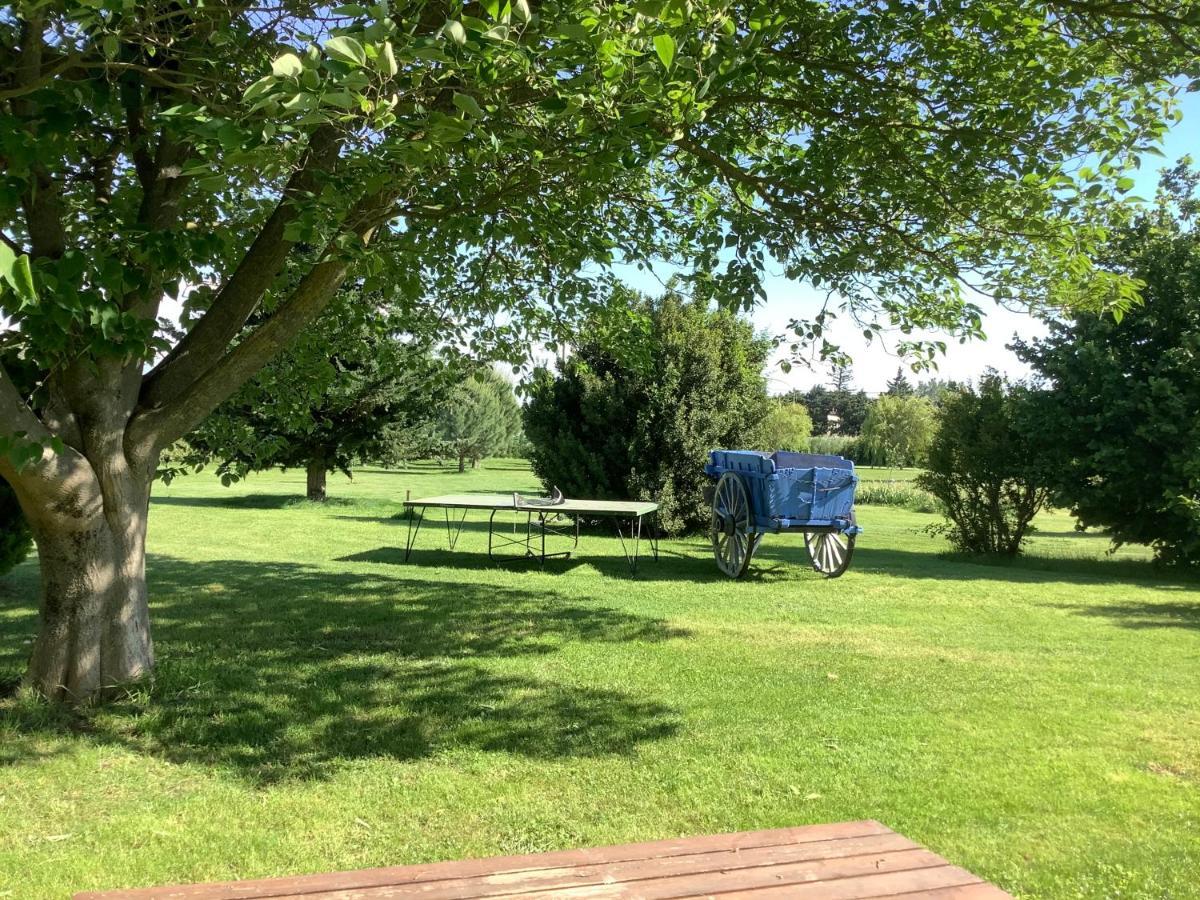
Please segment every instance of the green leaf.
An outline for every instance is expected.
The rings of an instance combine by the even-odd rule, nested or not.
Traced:
[[[381,52],[377,61],[377,64],[381,72],[388,76],[394,76],[398,73],[399,69],[391,42],[387,40],[382,46]]]
[[[248,87],[243,95],[243,99],[250,101],[268,93],[276,83],[276,79],[274,75],[269,75],[261,78]]]
[[[566,23],[557,27],[560,34],[566,37],[581,41],[589,41],[591,37],[590,32],[583,26],[577,23]]]
[[[0,242],[0,279],[9,282],[15,289],[15,285],[12,280],[12,272],[16,257],[12,249],[6,244]]]
[[[112,34],[105,34],[101,41],[102,50],[106,58],[111,60],[117,57],[119,50],[119,42],[116,36]]]
[[[443,32],[455,43],[461,45],[466,43],[467,37],[465,29],[461,23],[455,20],[449,20],[443,27]]]
[[[455,92],[451,100],[457,108],[470,115],[476,118],[483,118],[484,112],[475,99],[469,95]]]
[[[333,58],[346,63],[357,66],[365,66],[366,58],[365,50],[359,41],[347,35],[341,35],[330,39],[324,44],[325,52]]]
[[[24,254],[18,257],[6,244],[0,244],[0,277],[10,285],[16,294],[26,301],[37,301],[37,294],[32,273],[29,256]]]
[[[662,34],[654,37],[654,46],[657,54],[664,67],[669,70],[675,57],[676,43],[673,37],[667,34]]]
[[[513,4],[513,15],[516,20],[523,23],[529,22],[533,16],[527,0],[516,0]]]
[[[300,75],[303,69],[303,64],[298,56],[290,52],[283,54],[274,60],[272,64],[272,71],[273,75],[284,78],[291,77],[296,77]]]

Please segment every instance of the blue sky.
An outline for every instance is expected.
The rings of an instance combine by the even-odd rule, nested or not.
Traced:
[[[974,341],[965,345],[951,344],[939,365],[938,377],[966,380],[974,378],[989,366],[1015,377],[1023,377],[1028,371],[1005,346],[1015,334],[1026,338],[1041,334],[1044,330],[1038,321],[1025,313],[1013,312],[982,301],[987,317],[985,323],[986,341]],[[1188,154],[1200,160],[1200,94],[1188,94],[1179,103],[1184,118],[1173,128],[1164,142],[1162,158],[1149,156],[1144,159],[1133,193],[1148,200],[1154,197],[1160,170]],[[767,299],[751,314],[756,325],[772,334],[783,333],[791,319],[810,315],[820,307],[821,296],[809,286],[775,276],[766,281]],[[859,329],[848,324],[833,338],[854,356],[853,374],[856,385],[870,392],[882,391],[901,363],[896,356],[877,342],[869,345],[863,341]],[[827,379],[824,369],[818,366],[811,370],[799,365],[786,374],[776,366],[769,374],[771,393],[781,393],[793,388],[805,388]],[[631,268],[621,273],[631,284],[649,293],[658,293],[661,287],[656,280]]]

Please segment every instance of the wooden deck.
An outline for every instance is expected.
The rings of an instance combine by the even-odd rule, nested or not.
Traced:
[[[719,896],[723,900],[770,900],[777,897],[804,900],[858,900],[862,898],[936,898],[940,900],[999,900],[1009,895],[876,822],[864,821],[728,834],[538,854],[395,867],[277,879],[77,894],[75,900],[243,900],[292,897],[308,900],[375,900],[379,898],[421,898],[425,900],[520,897],[526,900],[553,898],[692,898]]]

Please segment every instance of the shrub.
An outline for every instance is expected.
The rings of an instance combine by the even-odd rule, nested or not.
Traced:
[[[1082,313],[1070,321],[1051,323],[1049,337],[1015,349],[1049,385],[1036,395],[1038,421],[1030,433],[1045,435],[1055,462],[1048,472],[1055,504],[1069,508],[1083,526],[1105,527],[1117,545],[1129,542],[1151,545],[1160,563],[1200,566],[1200,227],[1195,219],[1179,221],[1166,204],[1123,234],[1113,248],[1113,263],[1144,281],[1142,305],[1131,308],[1119,323],[1112,316]],[[1195,174],[1177,169],[1167,177],[1164,201],[1172,196],[1180,211],[1186,209],[1195,185]]]
[[[713,311],[670,294],[659,300],[633,302],[633,319],[624,311],[616,324],[601,321],[586,329],[573,354],[555,374],[543,369],[534,374],[525,413],[526,434],[532,446],[531,464],[545,485],[556,485],[569,495],[602,498],[655,498],[660,505],[660,526],[669,534],[705,528],[711,515],[702,495],[709,481],[702,471],[710,449],[747,446],[770,407],[763,373],[770,343],[756,336],[750,324],[726,311]],[[614,341],[613,327],[623,329]]]
[[[26,558],[33,546],[32,536],[11,487],[4,480],[0,478],[0,575],[5,574]]]
[[[1045,461],[1035,442],[1028,439],[1028,404],[1026,391],[1013,388],[993,372],[982,377],[978,392],[966,387],[945,395],[937,414],[937,427],[929,451],[925,472],[916,478],[916,485],[934,495],[943,507],[948,522],[936,529],[946,534],[954,548],[966,552],[1013,556],[1019,553],[1032,528],[1032,520],[1049,495],[1045,485]]]
[[[858,449],[861,460],[855,460],[865,465],[896,466],[904,467],[923,464],[934,431],[934,413],[932,405],[925,399],[909,395],[891,394],[882,396],[873,402],[866,416]]]
[[[757,429],[750,449],[769,451],[783,450],[805,452],[809,451],[812,428],[812,420],[803,404],[776,399],[771,405],[767,414]]]

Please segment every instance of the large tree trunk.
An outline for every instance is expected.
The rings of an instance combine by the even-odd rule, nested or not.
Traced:
[[[308,461],[307,472],[307,500],[314,502],[323,502],[327,499],[326,490],[326,461],[322,455],[317,455]]]
[[[31,516],[30,523],[38,548],[41,572],[40,626],[24,681],[46,697],[76,701],[99,698],[152,674],[154,657],[149,625],[145,572],[145,545],[149,481],[125,477],[118,492],[96,480],[94,496],[98,493],[103,502],[74,508],[77,515]]]

